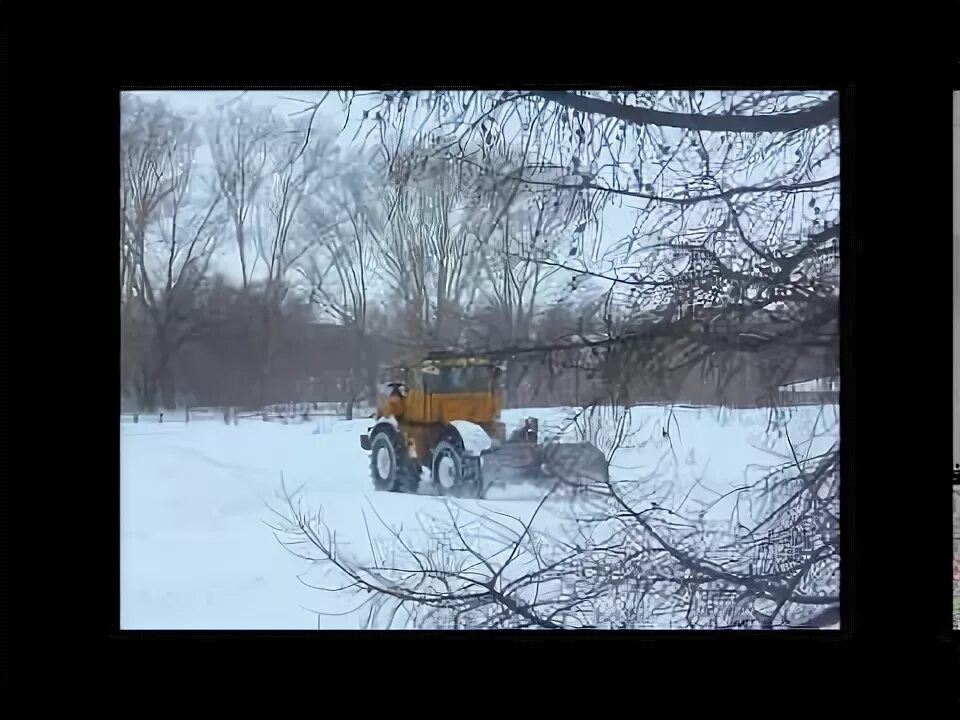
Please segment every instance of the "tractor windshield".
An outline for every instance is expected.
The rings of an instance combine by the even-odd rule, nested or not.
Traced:
[[[426,392],[439,393],[456,393],[489,392],[499,385],[495,377],[496,369],[489,366],[468,366],[464,367],[443,367],[438,374],[423,374]]]

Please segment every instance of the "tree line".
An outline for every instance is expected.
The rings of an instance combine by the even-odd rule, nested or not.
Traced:
[[[536,230],[530,215],[507,207],[495,189],[483,188],[482,173],[456,173],[449,164],[425,161],[424,150],[436,137],[409,145],[405,165],[385,166],[361,151],[342,149],[332,132],[248,103],[233,104],[193,116],[180,115],[163,102],[125,95],[122,102],[120,256],[121,394],[137,407],[148,409],[181,403],[259,405],[297,397],[313,384],[315,392],[353,396],[373,395],[385,345],[446,347],[460,342],[505,343],[533,334],[548,270],[508,255]],[[501,202],[506,228],[498,233],[484,225],[489,202]],[[480,252],[480,233],[495,241],[502,252]],[[337,325],[339,332],[318,332],[318,323]]]
[[[130,94],[122,100],[120,225],[121,395],[141,410],[182,404],[258,406],[291,400],[372,398],[383,371],[408,349],[460,347],[482,350],[572,344],[574,349],[518,353],[507,374],[508,394],[514,404],[580,404],[611,393],[630,401],[693,400],[754,402],[790,374],[771,373],[741,383],[745,390],[727,398],[715,368],[743,358],[740,348],[710,348],[709,358],[667,370],[658,360],[683,354],[674,341],[622,343],[598,349],[584,339],[629,337],[668,324],[673,334],[694,307],[717,306],[718,285],[736,301],[718,306],[755,321],[761,306],[744,302],[751,287],[765,303],[781,288],[761,268],[771,257],[725,267],[724,237],[694,245],[658,231],[640,257],[641,228],[624,239],[634,260],[607,271],[589,259],[590,229],[597,212],[597,172],[585,173],[585,160],[568,157],[576,183],[559,163],[529,162],[531,134],[508,143],[501,128],[466,135],[433,128],[412,137],[386,130],[389,107],[410,102],[410,96],[382,97],[379,148],[343,146],[334,130],[317,124],[314,113],[290,116],[239,101],[192,116]],[[643,196],[653,185],[645,182],[638,191],[610,188],[602,192]],[[737,196],[723,191],[708,203],[731,203]],[[806,372],[821,372],[831,364],[818,357]],[[696,257],[696,265],[677,271],[680,256]],[[765,364],[783,370],[786,365],[775,358]]]

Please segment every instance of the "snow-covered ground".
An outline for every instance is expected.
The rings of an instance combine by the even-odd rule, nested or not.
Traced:
[[[336,535],[338,549],[362,560],[371,552],[366,528],[377,538],[390,537],[383,524],[415,534],[433,518],[450,518],[444,500],[427,494],[411,495],[373,492],[367,454],[360,448],[358,436],[368,427],[370,420],[343,421],[331,417],[287,424],[246,419],[233,426],[216,419],[162,423],[121,419],[121,627],[125,629],[262,629],[359,628],[356,601],[345,593],[328,593],[306,587],[316,579],[307,563],[282,548],[268,524],[275,521],[269,506],[280,508],[281,482],[289,490],[302,489],[304,503],[321,516]],[[657,474],[668,480],[663,504],[713,499],[740,483],[758,467],[781,463],[790,452],[784,433],[768,432],[768,413],[764,410],[731,411],[714,408],[673,408],[639,406],[630,411],[628,447],[615,455],[612,475]],[[839,432],[836,406],[790,408],[789,436],[800,454],[825,451]],[[490,514],[491,509],[526,519],[536,510],[542,494],[533,487],[493,489],[486,500],[457,500],[462,513]],[[562,427],[570,413],[566,409],[507,411],[504,419],[512,427],[527,415],[539,417],[542,437]],[[569,505],[544,506],[534,524],[535,530],[560,533]],[[612,443],[610,418],[591,418],[587,432],[604,451]],[[829,430],[812,449],[801,443],[814,427]],[[722,506],[710,511],[729,515],[731,508]],[[576,427],[568,427],[563,435],[577,435]],[[315,611],[344,614],[318,617]],[[669,439],[661,431],[669,423]]]

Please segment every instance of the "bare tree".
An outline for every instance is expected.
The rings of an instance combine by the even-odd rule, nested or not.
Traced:
[[[253,268],[249,265],[252,252],[249,224],[250,213],[259,200],[258,195],[264,182],[269,178],[268,148],[279,130],[269,111],[257,111],[249,104],[223,106],[218,116],[213,119],[207,132],[207,138],[214,164],[219,189],[229,210],[244,289],[248,286]]]
[[[260,387],[261,405],[266,403],[273,352],[275,314],[281,311],[291,286],[294,269],[313,247],[313,233],[303,211],[305,200],[334,176],[339,166],[331,160],[334,148],[330,136],[309,143],[310,128],[289,127],[285,132],[276,136],[270,146],[273,189],[266,208],[259,208],[256,227],[258,253],[265,266],[265,277],[263,281],[264,301],[262,320],[263,341]]]
[[[121,236],[120,255],[121,301],[129,301],[136,296],[142,282],[138,275],[140,258],[144,253],[147,229],[162,200],[173,191],[174,187],[165,169],[165,145],[172,134],[181,132],[181,122],[160,103],[148,104],[133,96],[123,95],[121,108]]]
[[[387,191],[383,216],[387,219],[382,241],[383,272],[394,300],[400,303],[404,334],[409,341],[437,345],[456,343],[462,334],[464,318],[474,302],[477,292],[476,276],[480,265],[477,250],[479,236],[469,223],[463,182],[446,162],[428,160],[423,147],[415,146],[407,154],[396,156],[391,173],[392,187]]]
[[[122,139],[122,204],[126,266],[121,268],[127,297],[136,297],[138,316],[149,326],[149,341],[141,348],[137,394],[143,407],[154,407],[161,398],[168,406],[174,402],[174,389],[169,371],[171,360],[188,343],[198,338],[204,329],[203,317],[194,311],[219,239],[221,224],[217,212],[222,197],[213,188],[205,187],[202,173],[196,172],[194,160],[197,143],[195,129],[160,105],[146,106],[131,100],[127,105],[127,132]]]
[[[563,210],[558,204],[516,181],[499,181],[495,178],[488,182],[493,200],[485,218],[491,226],[479,255],[486,281],[480,290],[491,311],[490,315],[500,320],[490,328],[499,334],[498,343],[510,345],[530,336],[538,307],[538,301],[542,301],[547,281],[559,271],[536,262],[536,258],[549,253],[558,245],[563,222],[557,222]],[[494,176],[493,168],[485,176]]]
[[[319,307],[323,314],[351,331],[353,339],[351,353],[354,358],[353,368],[345,378],[350,399],[347,406],[347,419],[352,419],[354,403],[361,394],[366,394],[370,402],[376,399],[379,363],[377,338],[372,334],[369,322],[373,293],[380,269],[383,221],[377,214],[376,187],[371,185],[369,175],[359,161],[342,164],[338,179],[338,187],[332,192],[312,200],[307,212],[314,248],[305,258],[300,272],[310,285],[310,301]]]

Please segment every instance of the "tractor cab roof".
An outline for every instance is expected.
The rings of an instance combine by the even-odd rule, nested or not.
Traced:
[[[459,353],[451,351],[429,351],[422,359],[419,364],[443,367],[486,366],[495,366],[499,364],[489,357]]]
[[[435,373],[443,369],[473,367],[505,370],[504,364],[496,359],[478,354],[474,354],[452,351],[429,351],[401,358],[399,363],[388,368],[393,371],[402,371],[414,369],[431,373]]]

